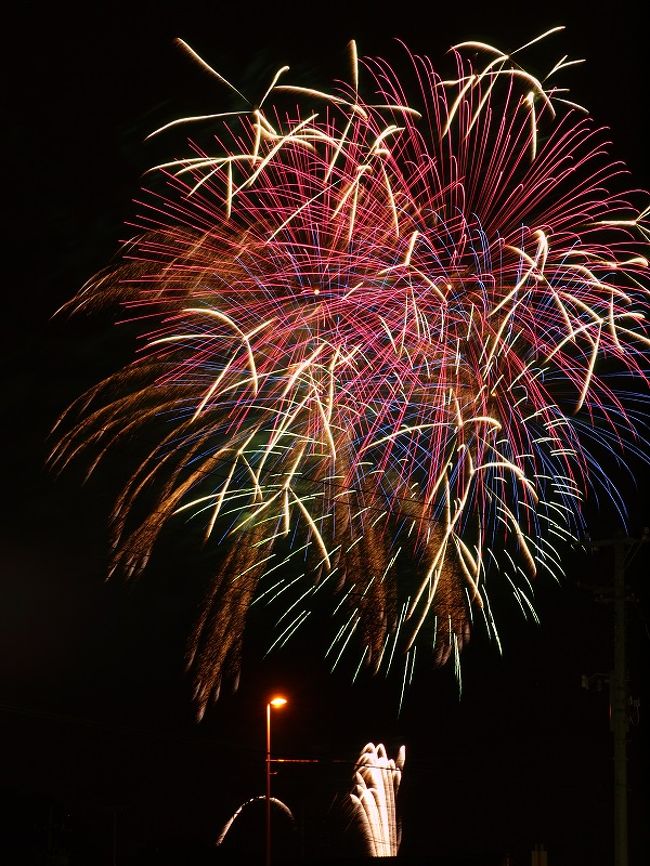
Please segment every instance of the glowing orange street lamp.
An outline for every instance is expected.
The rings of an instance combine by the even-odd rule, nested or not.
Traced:
[[[265,798],[266,812],[266,866],[270,866],[271,862],[271,707],[280,708],[284,706],[287,702],[286,698],[279,696],[275,696],[269,700],[266,706],[266,794]]]

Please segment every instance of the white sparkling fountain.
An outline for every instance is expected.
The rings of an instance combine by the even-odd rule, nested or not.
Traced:
[[[368,743],[363,749],[355,766],[354,779],[354,788],[350,795],[354,812],[362,829],[370,856],[396,856],[400,845],[401,833],[397,810],[397,798],[405,757],[405,747],[401,746],[396,759],[389,759],[384,745]]]

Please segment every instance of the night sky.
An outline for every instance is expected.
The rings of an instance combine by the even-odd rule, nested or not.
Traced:
[[[405,743],[406,761],[400,800],[403,822],[403,853],[434,864],[453,854],[496,865],[509,853],[515,866],[528,864],[535,843],[546,845],[551,866],[605,865],[613,861],[613,758],[606,685],[596,687],[612,667],[612,607],[605,597],[613,568],[612,551],[565,551],[566,581],[561,587],[541,576],[535,590],[542,625],[522,621],[513,602],[501,597],[503,655],[478,631],[464,654],[462,698],[451,669],[420,671],[398,716],[399,683],[365,678],[353,686],[346,670],[330,674],[316,635],[308,633],[261,662],[265,644],[252,623],[240,690],[224,694],[199,725],[195,720],[190,681],[183,668],[186,637],[195,617],[212,559],[180,525],[167,536],[152,565],[139,582],[105,581],[108,557],[107,517],[119,479],[119,460],[108,474],[82,485],[82,466],[56,479],[44,469],[52,424],[73,398],[129,357],[130,339],[102,318],[52,318],[53,312],[116,254],[143,173],[151,164],[175,156],[171,140],[143,142],[147,134],[178,115],[221,111],[225,93],[172,43],[180,35],[225,76],[243,88],[284,64],[322,86],[347,70],[346,43],[355,37],[362,53],[389,53],[394,36],[437,61],[453,42],[478,38],[511,49],[559,23],[568,29],[547,43],[552,62],[566,53],[588,61],[565,76],[575,98],[612,130],[612,154],[628,163],[636,186],[650,188],[647,155],[648,78],[644,34],[628,3],[614,4],[606,20],[590,4],[524,5],[398,4],[386,15],[373,4],[245,4],[145,2],[76,5],[25,4],[8,29],[5,181],[9,186],[4,254],[10,265],[4,281],[4,457],[0,630],[0,858],[11,864],[201,863],[224,822],[242,802],[264,791],[264,709],[269,692],[281,689],[291,703],[273,718],[274,754],[315,761],[281,765],[273,789],[295,812],[298,830],[278,829],[277,855],[346,858],[362,851],[345,805],[355,759],[368,741],[385,743],[391,756]],[[647,548],[641,548],[629,566],[628,653],[632,718],[629,743],[630,866],[648,862],[648,682],[642,659],[648,648]],[[627,532],[637,538],[650,523],[647,468],[631,464],[636,483],[621,479],[630,505]],[[258,852],[263,810],[253,806],[229,839],[230,854]],[[592,538],[609,538],[620,527],[606,503],[588,503]],[[582,675],[592,677],[589,691],[581,687]]]

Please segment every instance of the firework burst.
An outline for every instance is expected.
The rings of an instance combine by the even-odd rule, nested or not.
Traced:
[[[380,58],[359,59],[351,42],[351,81],[327,92],[285,84],[287,68],[280,70],[254,109],[176,121],[218,127],[208,144],[154,169],[164,184],[141,195],[136,236],[125,246],[122,265],[90,281],[69,305],[77,311],[116,301],[122,313],[142,323],[143,346],[136,360],[82,397],[64,415],[51,463],[60,469],[88,448],[93,470],[109,450],[132,441],[150,443],[114,506],[114,566],[131,576],[145,567],[162,528],[176,515],[192,516],[225,552],[189,645],[200,711],[227,678],[237,679],[246,617],[252,603],[280,605],[273,645],[281,645],[310,620],[315,605],[332,604],[333,628],[327,656],[335,667],[346,650],[377,672],[400,661],[406,682],[420,647],[439,664],[458,657],[477,615],[498,642],[487,588],[492,580],[508,583],[524,614],[534,616],[531,581],[538,571],[561,574],[557,543],[581,534],[583,498],[598,486],[616,501],[617,493],[596,455],[639,452],[640,403],[631,381],[647,387],[647,234],[632,192],[619,192],[625,168],[607,158],[603,131],[552,82],[569,60],[563,58],[542,81],[525,71],[515,56],[476,42],[453,48],[454,74],[443,79],[428,59],[408,53],[404,77]],[[415,86],[411,103],[403,93],[407,77]]]

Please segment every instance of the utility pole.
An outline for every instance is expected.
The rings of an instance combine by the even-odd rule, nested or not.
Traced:
[[[628,706],[626,655],[626,603],[625,580],[625,557],[630,540],[625,538],[614,541],[614,646],[613,675],[610,687],[611,714],[614,745],[614,798],[615,866],[628,866],[627,772],[627,752]]]
[[[614,781],[614,866],[628,866],[627,764],[627,736],[629,725],[628,709],[629,705],[626,654],[626,589],[625,580],[626,558],[629,549],[645,543],[648,533],[645,529],[641,539],[624,536],[590,542],[593,550],[608,547],[613,548],[614,560],[613,593],[608,593],[613,601],[614,624],[613,637],[613,669],[609,678],[610,718],[613,737]],[[602,675],[594,675],[598,679],[602,679]],[[583,678],[588,682],[590,677]]]

